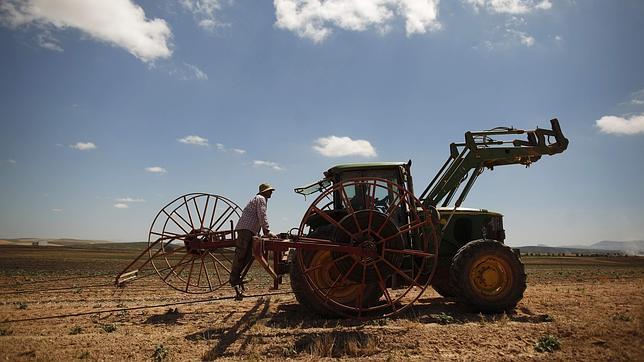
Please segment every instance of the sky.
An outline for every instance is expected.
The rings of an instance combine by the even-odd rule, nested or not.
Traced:
[[[464,132],[508,125],[523,129],[548,128],[550,119],[557,117],[571,145],[563,154],[545,157],[528,168],[519,165],[499,167],[480,176],[464,205],[503,213],[508,245],[583,245],[605,240],[644,240],[644,41],[644,5],[643,1],[467,0],[279,0],[272,1],[230,0],[5,0],[0,3],[0,238],[77,238],[119,241],[144,241],[155,214],[175,197],[195,191],[225,196],[243,207],[264,181],[277,188],[268,205],[272,231],[283,232],[298,226],[311,199],[295,194],[292,189],[321,178],[323,171],[338,163],[411,160],[416,192],[421,192],[449,155],[449,143],[462,141]]]

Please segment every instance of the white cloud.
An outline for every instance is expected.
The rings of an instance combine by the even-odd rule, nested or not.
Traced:
[[[644,134],[644,113],[638,115],[634,115],[626,118],[615,116],[604,116],[596,121],[596,125],[600,130],[601,132],[611,134],[622,134],[627,135]]]
[[[534,45],[535,41],[535,38],[524,32],[508,28],[508,29],[505,30],[513,37],[514,37],[519,40],[521,44],[525,45],[526,47],[530,47]]]
[[[200,27],[206,30],[213,31],[217,26],[226,25],[217,20],[216,13],[220,11],[222,7],[222,3],[229,3],[232,1],[212,0],[180,0],[180,4],[187,10],[191,12]]]
[[[123,203],[136,203],[145,202],[145,200],[141,198],[136,198],[127,197],[123,198],[119,198],[115,200],[116,202]]]
[[[170,41],[173,34],[164,19],[147,19],[144,10],[130,0],[91,1],[83,0],[4,0],[0,4],[0,24],[14,29],[23,26],[33,25],[39,28],[47,30],[72,28],[79,30],[92,38],[123,48],[142,61],[149,62],[159,58],[167,58],[171,56]],[[49,46],[55,48],[55,43],[48,42]]]
[[[69,147],[74,149],[83,151],[96,149],[97,147],[94,143],[90,142],[79,142],[77,143],[69,146]]]
[[[216,145],[215,145],[217,149],[218,150],[223,151],[225,150],[225,146],[224,145],[220,143],[216,143]]]
[[[149,167],[145,168],[145,171],[152,173],[163,174],[167,173],[167,171],[165,168],[158,166],[151,166],[153,167]]]
[[[258,160],[254,160],[253,162],[253,166],[258,167],[268,167],[278,171],[284,170],[284,168],[282,167],[277,163],[269,161]]]
[[[54,208],[50,210],[53,212],[58,213],[65,211],[63,209],[59,208]]]
[[[59,40],[52,35],[50,31],[45,31],[37,35],[37,41],[39,46],[43,48],[55,51],[62,52],[64,51],[61,44]]]
[[[235,148],[233,148],[232,151],[238,154],[246,154],[246,150]]]
[[[127,204],[123,203],[117,203],[112,206],[115,208],[122,209],[126,209],[130,207]]]
[[[206,147],[209,146],[208,141],[208,139],[201,137],[197,135],[189,135],[183,138],[179,139],[178,140],[178,141],[185,144],[189,144],[193,145],[202,146]]]
[[[529,13],[535,10],[547,10],[552,8],[552,3],[548,0],[463,0],[464,2],[473,6],[475,10],[485,9],[489,12],[493,13],[518,14],[524,14]]]
[[[8,159],[7,161],[6,159],[6,162],[11,164],[15,164],[17,163],[16,161],[12,159]]]
[[[203,81],[208,80],[208,75],[203,71],[195,65],[184,62],[182,65],[172,65],[168,72],[170,76],[176,77],[180,80],[186,81],[189,80],[199,80]]]
[[[642,89],[638,91],[631,94],[631,98],[630,103],[634,105],[644,105],[644,89]]]
[[[328,157],[358,156],[369,157],[376,157],[377,154],[374,148],[368,140],[354,140],[348,137],[338,137],[333,135],[328,137],[321,137],[314,141],[313,149],[322,155]]]
[[[358,0],[274,0],[276,16],[276,27],[295,32],[298,36],[318,42],[325,40],[332,33],[332,27],[352,31],[364,31],[370,29],[375,29],[381,32],[386,32],[391,26],[396,17],[404,17],[407,36],[418,33],[438,30],[442,27],[438,19],[438,5],[441,0],[374,0],[370,1]]]

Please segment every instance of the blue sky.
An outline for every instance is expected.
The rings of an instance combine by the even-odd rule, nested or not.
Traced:
[[[520,166],[498,168],[481,176],[465,205],[503,212],[509,244],[587,244],[602,240],[644,240],[644,161],[644,3],[640,1],[422,0],[326,1],[283,0],[267,1],[214,0],[149,1],[7,0],[0,5],[0,237],[68,237],[129,241],[143,240],[157,210],[177,196],[193,191],[224,195],[243,206],[262,182],[271,182],[277,189],[268,206],[273,231],[283,232],[298,225],[309,202],[291,189],[322,177],[322,171],[337,163],[373,161],[412,161],[416,190],[420,192],[446,159],[450,142],[462,140],[465,131],[507,126],[529,129],[549,126],[548,119],[558,117],[571,146],[564,154],[544,158],[527,169]]]

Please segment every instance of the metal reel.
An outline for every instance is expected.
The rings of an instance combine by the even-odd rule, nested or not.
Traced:
[[[436,268],[439,242],[438,233],[438,219],[436,214],[427,209],[414,195],[403,187],[386,179],[374,178],[357,178],[340,182],[323,192],[308,208],[299,227],[299,238],[304,243],[308,238],[319,242],[324,239],[332,244],[359,247],[370,256],[361,256],[340,250],[308,250],[301,248],[297,250],[295,263],[299,263],[298,268],[303,274],[316,303],[335,314],[352,318],[365,319],[391,316],[404,310],[421,296],[429,284]]]
[[[172,288],[186,293],[201,294],[215,291],[228,283],[234,252],[234,227],[241,215],[241,209],[232,201],[222,196],[202,193],[191,193],[179,197],[168,204],[157,214],[150,228],[148,242],[150,260],[156,272],[163,281]]]

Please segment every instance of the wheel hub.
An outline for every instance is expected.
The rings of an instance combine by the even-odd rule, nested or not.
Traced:
[[[492,296],[501,294],[506,290],[510,283],[509,267],[502,260],[490,257],[475,264],[470,273],[470,279],[476,292],[482,295]]]

